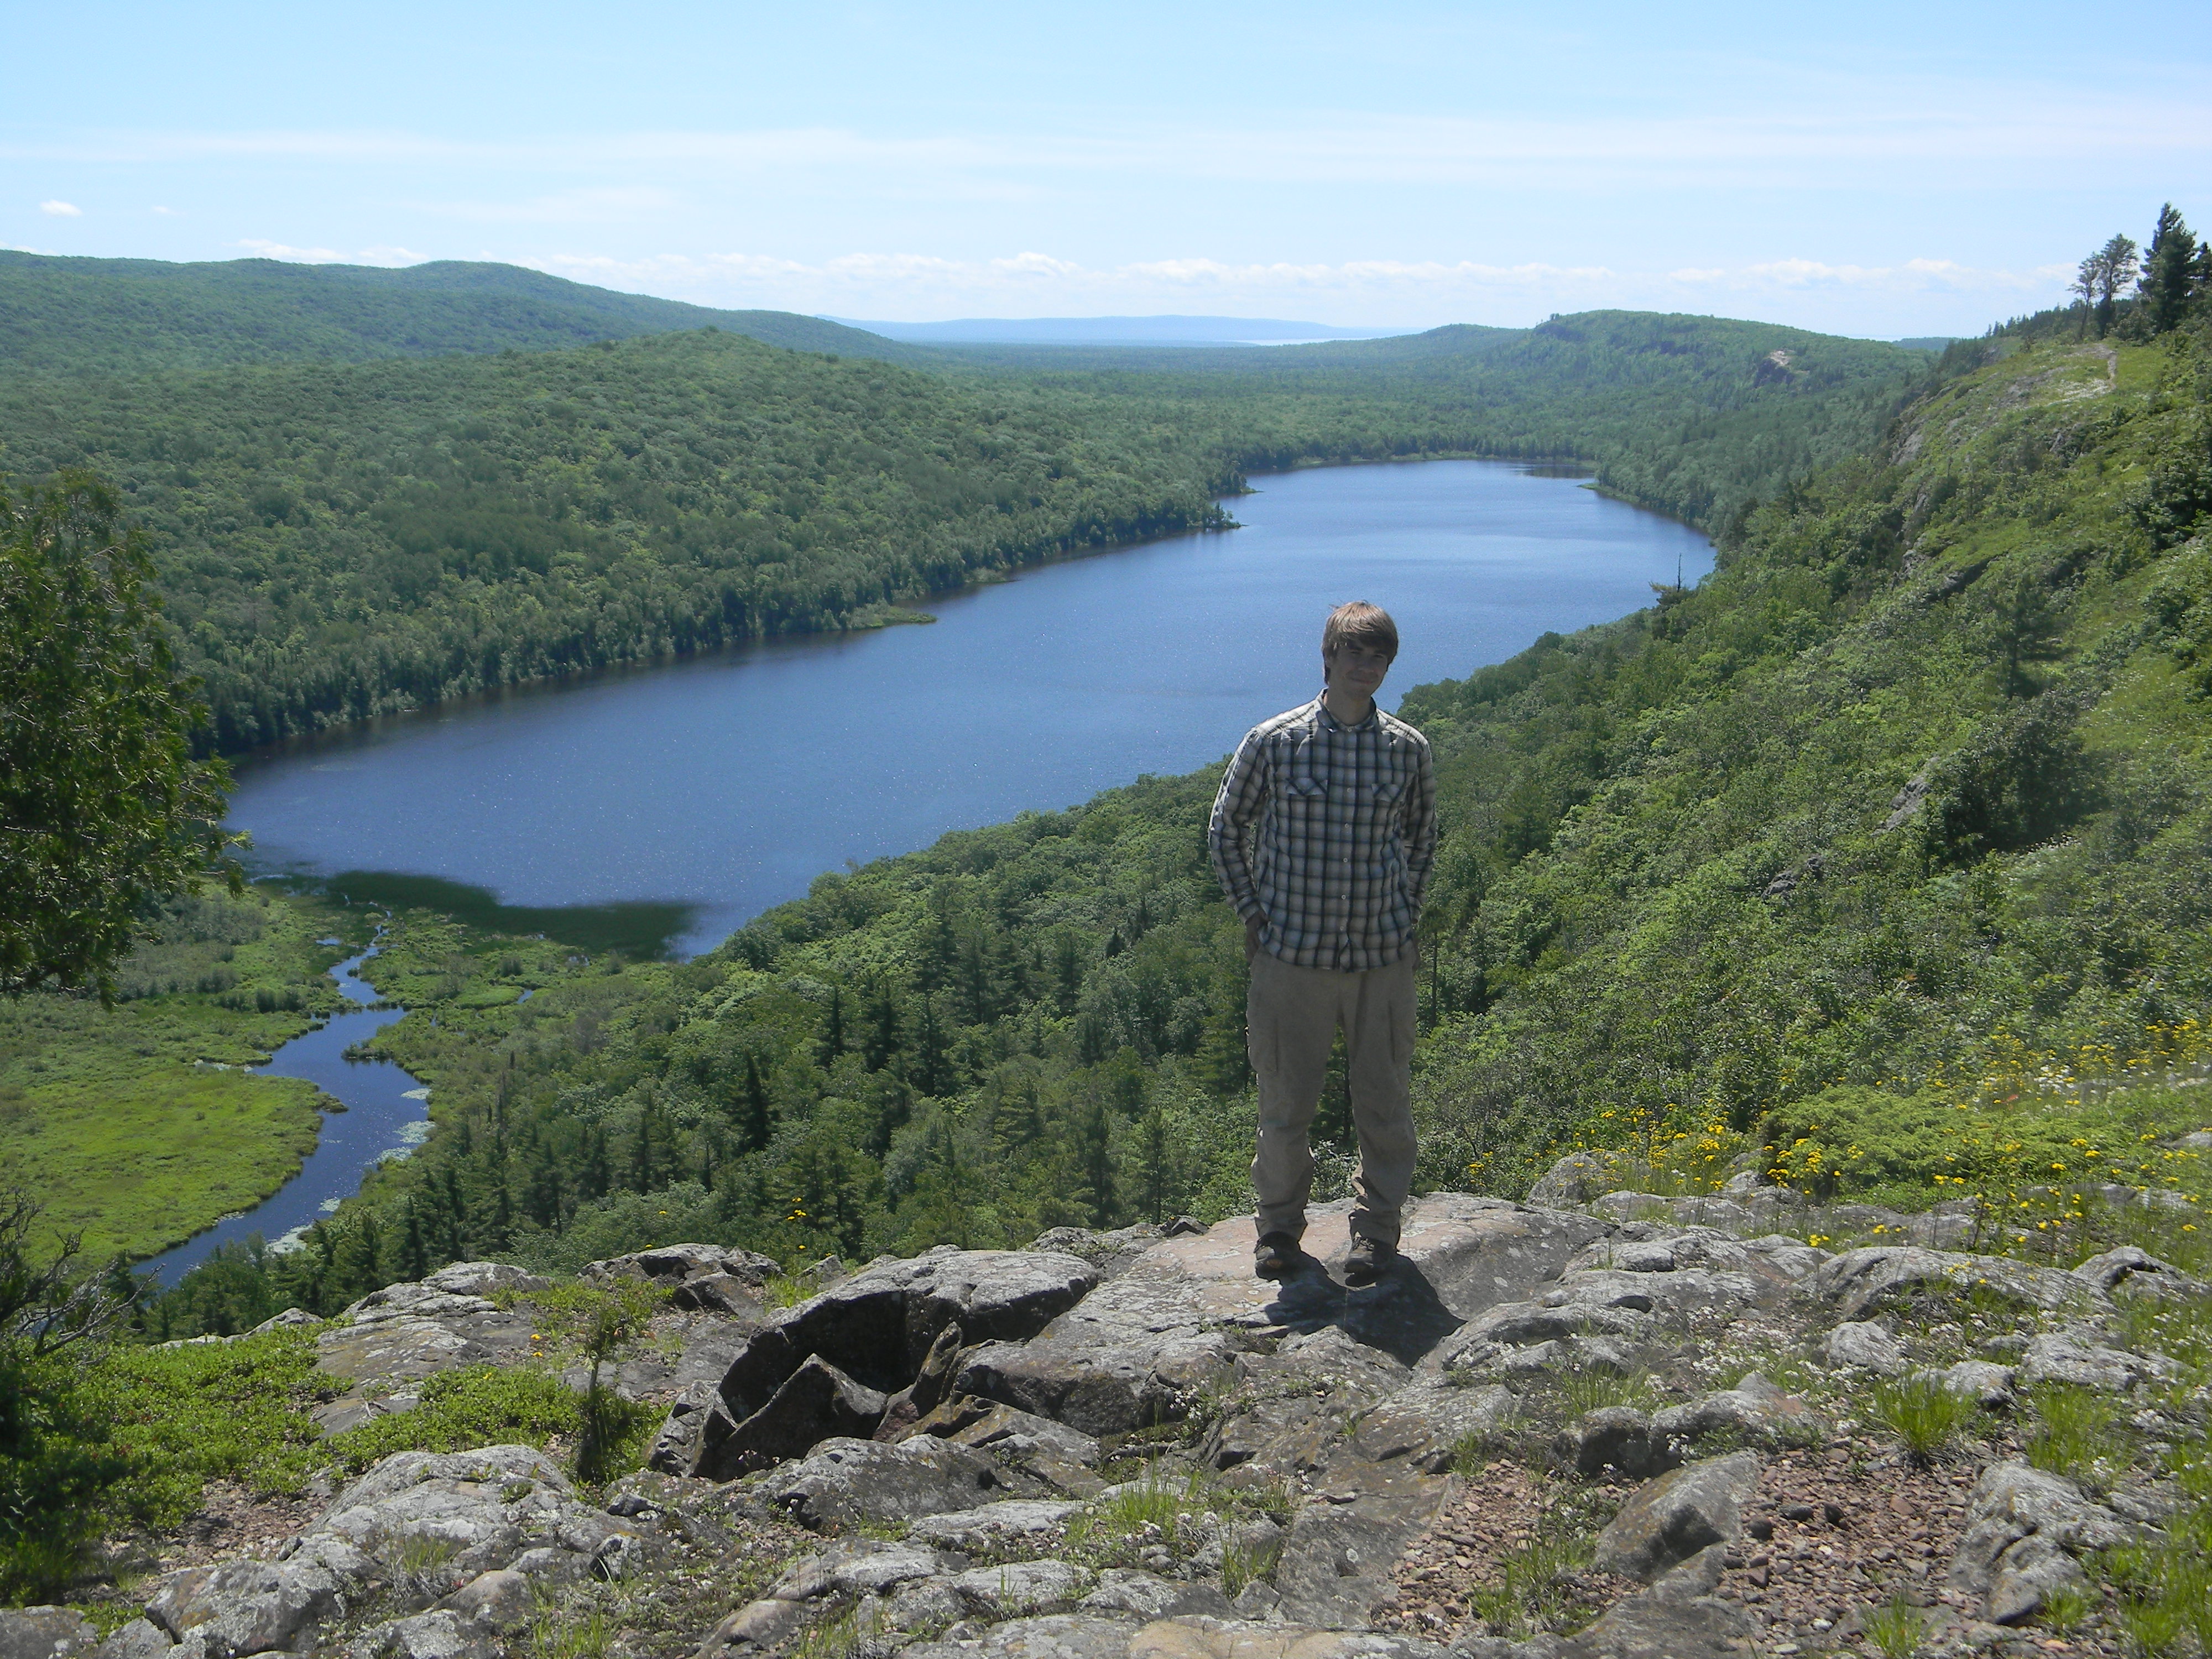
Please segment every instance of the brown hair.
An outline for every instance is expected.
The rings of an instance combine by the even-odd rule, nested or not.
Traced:
[[[1338,605],[1327,617],[1321,647],[1326,658],[1340,645],[1350,644],[1362,649],[1381,649],[1394,659],[1399,650],[1399,635],[1391,616],[1379,607],[1364,601],[1351,601]]]

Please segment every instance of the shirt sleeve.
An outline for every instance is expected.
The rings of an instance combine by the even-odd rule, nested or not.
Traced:
[[[1418,914],[1433,860],[1437,841],[1437,820],[1432,753],[1425,741],[1422,742],[1414,780],[1405,808],[1404,835],[1409,895]]]
[[[1210,858],[1223,890],[1240,917],[1249,921],[1265,915],[1258,900],[1248,850],[1249,832],[1265,806],[1267,786],[1267,754],[1255,731],[1246,735],[1229,765],[1212,809],[1207,832]]]

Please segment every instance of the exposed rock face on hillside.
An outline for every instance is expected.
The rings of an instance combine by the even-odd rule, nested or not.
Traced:
[[[2164,1501],[2156,1491],[2097,1492],[2019,1460],[2005,1423],[2017,1390],[2051,1377],[2124,1400],[2172,1367],[2165,1356],[2128,1346],[2117,1310],[2130,1297],[2202,1295],[2204,1287],[2142,1251],[2113,1251],[2069,1273],[1936,1247],[1941,1220],[1888,1218],[1901,1243],[1829,1252],[1785,1235],[1713,1224],[1715,1212],[1771,1221],[1787,1199],[1747,1190],[1681,1217],[1664,1200],[1589,1194],[1564,1164],[1536,1206],[1437,1194],[1412,1207],[1401,1259],[1372,1290],[1344,1288],[1345,1207],[1316,1214],[1308,1267],[1278,1285],[1251,1277],[1249,1222],[1048,1237],[1031,1251],[938,1251],[872,1264],[793,1308],[764,1305],[765,1261],[690,1246],[598,1265],[593,1277],[650,1279],[683,1303],[680,1358],[636,1365],[625,1390],[674,1401],[647,1470],[586,1495],[539,1450],[514,1445],[389,1457],[334,1495],[320,1516],[267,1558],[191,1567],[149,1585],[144,1616],[96,1645],[100,1659],[236,1659],[275,1652],[460,1659],[530,1650],[529,1628],[564,1596],[620,1608],[622,1652],[721,1659],[789,1650],[972,1659],[1565,1659],[1780,1651],[1837,1641],[1893,1599],[1925,1620],[1923,1652],[2006,1647],[2051,1598],[2080,1587],[2084,1553],[2155,1534]],[[408,1379],[519,1348],[495,1297],[515,1270],[465,1263],[365,1300],[322,1334],[324,1363],[376,1411],[406,1410]],[[1987,1426],[1969,1450],[1922,1464],[1869,1422],[1876,1383],[1955,1394]],[[90,1629],[38,1612],[0,1616],[0,1651],[94,1653]]]

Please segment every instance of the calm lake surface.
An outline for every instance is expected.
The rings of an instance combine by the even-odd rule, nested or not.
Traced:
[[[1711,566],[1711,544],[1695,531],[1511,462],[1437,461],[1311,470],[1254,479],[1255,493],[1227,502],[1244,528],[1169,539],[1023,572],[1016,580],[928,601],[938,623],[769,643],[678,664],[474,700],[289,745],[240,762],[231,822],[253,833],[258,868],[327,877],[359,896],[405,896],[398,874],[485,890],[477,898],[538,912],[597,906],[592,922],[688,956],[709,948],[762,908],[802,894],[818,873],[924,846],[945,831],[1067,806],[1146,773],[1182,773],[1225,755],[1249,726],[1319,691],[1319,627],[1334,603],[1364,598],[1393,612],[1404,641],[1383,698],[1509,657],[1547,630],[1569,631],[1648,605],[1652,581],[1698,580]],[[507,915],[506,926],[560,934],[559,917]],[[470,896],[422,883],[414,888],[459,903]]]

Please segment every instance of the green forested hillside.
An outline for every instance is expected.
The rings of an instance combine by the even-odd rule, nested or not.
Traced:
[[[774,349],[720,331],[665,333],[581,348],[365,362],[266,362],[119,375],[0,374],[0,470],[26,477],[82,465],[115,478],[133,515],[151,530],[183,661],[206,683],[216,746],[228,750],[517,680],[783,632],[847,626],[855,610],[1060,551],[1215,521],[1209,501],[1252,471],[1309,463],[1441,453],[1583,459],[1611,489],[1703,524],[1719,524],[1759,493],[1865,443],[1927,367],[1916,353],[1759,325],[1596,313],[1524,331],[1452,328],[1406,339],[1270,351],[1121,355],[1125,367],[1070,372],[935,355],[933,372]],[[253,264],[206,336],[242,353],[316,354],[347,317],[381,339],[453,339],[447,300],[597,305],[599,324],[665,327],[666,306],[493,266],[349,271]],[[195,267],[33,274],[129,312],[133,283],[189,287]],[[161,362],[159,350],[94,309],[88,336]]]
[[[1259,350],[1034,354],[963,347],[963,359],[1096,392],[1171,393],[1232,424],[1255,399],[1324,408],[1361,402],[1388,408],[1401,445],[1450,447],[1465,453],[1575,458],[1592,463],[1604,485],[1643,504],[1713,528],[1761,493],[1865,447],[1926,369],[1926,354],[1893,345],[1719,318],[1602,311],[1556,318],[1528,331],[1452,325],[1415,336]],[[1248,448],[1248,466],[1289,465],[1303,458],[1293,447]]]
[[[163,369],[289,361],[337,361],[570,348],[605,339],[714,327],[789,348],[898,359],[913,354],[881,337],[813,318],[779,312],[720,310],[591,287],[513,265],[444,260],[398,269],[246,259],[209,264],[55,257],[0,250],[0,372],[140,374]]]
[[[2187,333],[2123,349],[1985,343],[1869,453],[1778,495],[1730,531],[1718,571],[1693,593],[1406,699],[1439,750],[1445,831],[1426,927],[1418,1093],[1426,1182],[1516,1193],[1559,1146],[1709,1131],[1715,1142],[1771,1137],[1784,1164],[1844,1122],[1905,1118],[1931,1152],[1892,1158],[1921,1185],[1978,1146],[2002,1170],[2110,1084],[2197,1060],[2212,972],[2212,768],[2205,750],[2212,670],[2212,355]],[[1023,1240],[1043,1224],[1242,1207],[1251,1109],[1238,1046],[1243,974],[1236,927],[1202,864],[1201,829],[1214,778],[1208,772],[1116,790],[1076,811],[948,837],[927,852],[830,877],[690,965],[562,963],[526,1005],[472,1008],[469,994],[514,947],[410,917],[417,943],[390,960],[391,989],[420,1008],[383,1042],[436,1084],[441,1132],[270,1277],[227,1263],[236,1317],[275,1293],[328,1302],[437,1254],[505,1250],[556,1265],[677,1236],[736,1239],[782,1254]],[[1333,1094],[1322,1130],[1344,1132]]]
[[[84,465],[115,479],[134,518],[150,531],[185,666],[204,678],[217,744],[227,749],[523,678],[782,632],[845,626],[854,609],[1052,553],[1216,521],[1212,496],[1230,484],[1218,461],[1141,403],[1116,405],[1017,385],[963,386],[877,362],[786,351],[729,334],[695,332],[547,352],[357,364],[249,367],[136,380],[25,380],[0,383],[0,467],[23,475]]]

